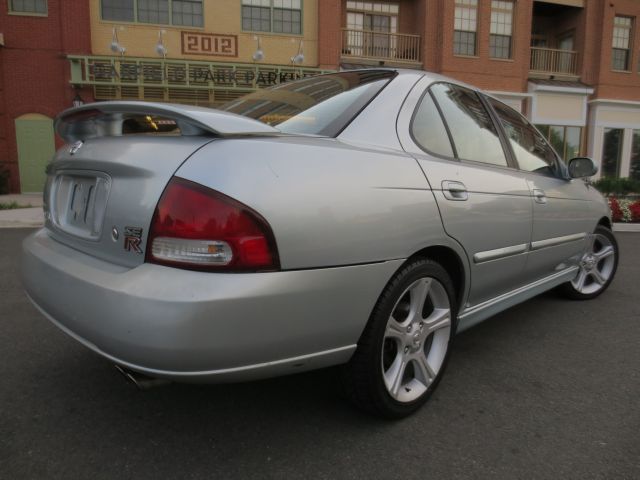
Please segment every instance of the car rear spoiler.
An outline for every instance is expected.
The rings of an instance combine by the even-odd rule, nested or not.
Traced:
[[[104,136],[117,136],[122,135],[122,123],[126,115],[155,115],[175,121],[180,129],[182,135],[202,135],[211,134],[222,137],[254,135],[271,135],[280,134],[278,130],[266,124],[250,118],[215,109],[194,106],[135,101],[111,101],[93,103],[65,110],[55,118],[55,130],[65,141],[70,142]]]

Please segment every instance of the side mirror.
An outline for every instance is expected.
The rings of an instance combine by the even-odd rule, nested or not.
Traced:
[[[569,174],[571,178],[582,178],[594,176],[597,172],[598,168],[595,164],[591,158],[585,157],[579,157],[571,159],[568,163],[568,168]]]

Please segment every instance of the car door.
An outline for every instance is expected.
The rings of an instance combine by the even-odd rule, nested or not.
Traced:
[[[539,279],[553,274],[569,266],[576,264],[583,251],[587,234],[594,229],[587,184],[583,181],[569,179],[566,170],[553,149],[535,127],[516,111],[494,99],[488,100],[500,120],[514,156],[530,190],[533,202],[533,224],[530,251],[526,269],[527,275],[534,279]]]
[[[406,103],[415,111],[409,121],[406,112],[400,114],[398,129],[403,147],[417,159],[432,188],[446,232],[460,243],[466,251],[470,265],[471,283],[467,307],[477,305],[523,285],[523,275],[531,232],[532,210],[530,195],[526,180],[510,163],[497,129],[487,108],[475,91],[448,83],[435,83],[426,90],[422,87],[422,96],[411,105],[411,97]]]

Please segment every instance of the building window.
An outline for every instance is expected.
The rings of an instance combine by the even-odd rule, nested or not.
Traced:
[[[623,140],[623,129],[605,128],[604,130],[602,159],[601,166],[601,177],[618,177],[620,172],[620,168]]]
[[[538,129],[549,142],[561,158],[566,162],[571,159],[580,156],[582,144],[582,127],[575,127],[548,125],[535,125]]]
[[[389,58],[394,58],[407,52],[398,52],[398,40],[393,34],[397,33],[398,24],[399,4],[395,3],[347,1],[347,16],[345,37],[343,41],[344,53],[350,55]]]
[[[513,18],[513,11],[514,5],[512,1],[501,1],[493,0],[491,6],[491,14],[490,41],[489,45],[491,58],[509,59],[512,55],[512,40]]]
[[[137,7],[138,21],[144,23],[165,24],[169,24],[169,9],[168,0],[138,0]]]
[[[203,25],[203,9],[202,0],[171,0],[172,24],[175,25],[202,27]]]
[[[612,47],[612,70],[628,71],[630,66],[630,45],[632,25],[632,20],[630,17],[616,16],[614,19],[614,23]]]
[[[203,27],[203,0],[102,0],[102,20],[125,22],[135,22],[155,24],[173,25],[199,27]]]
[[[10,0],[10,12],[15,13],[40,14],[45,15],[47,14],[47,0]]]
[[[476,50],[477,13],[477,0],[456,0],[455,7],[454,34],[454,54],[461,55],[476,56]]]
[[[633,130],[632,148],[630,166],[629,177],[635,180],[640,181],[640,130]]]
[[[246,31],[254,31],[293,34],[302,34],[302,0],[242,0],[242,28]]]

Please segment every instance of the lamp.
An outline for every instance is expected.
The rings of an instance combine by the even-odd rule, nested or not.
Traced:
[[[156,53],[164,58],[166,58],[166,56],[168,52],[168,50],[164,44],[163,38],[163,34],[166,33],[166,30],[159,30],[158,37],[158,41],[155,48]]]
[[[257,40],[257,48],[252,57],[255,62],[262,61],[265,57],[264,51],[262,50],[261,43],[261,39],[260,37],[254,36],[254,40]]]
[[[112,41],[110,45],[111,52],[118,53],[123,56],[126,50],[126,48],[120,44],[118,39],[117,28],[113,26],[112,33]],[[119,27],[120,30],[124,30],[124,27]]]
[[[294,64],[298,65],[303,63],[305,59],[303,51],[303,42],[304,41],[300,40],[298,51],[298,52],[295,56],[291,57],[291,61],[293,65]]]

